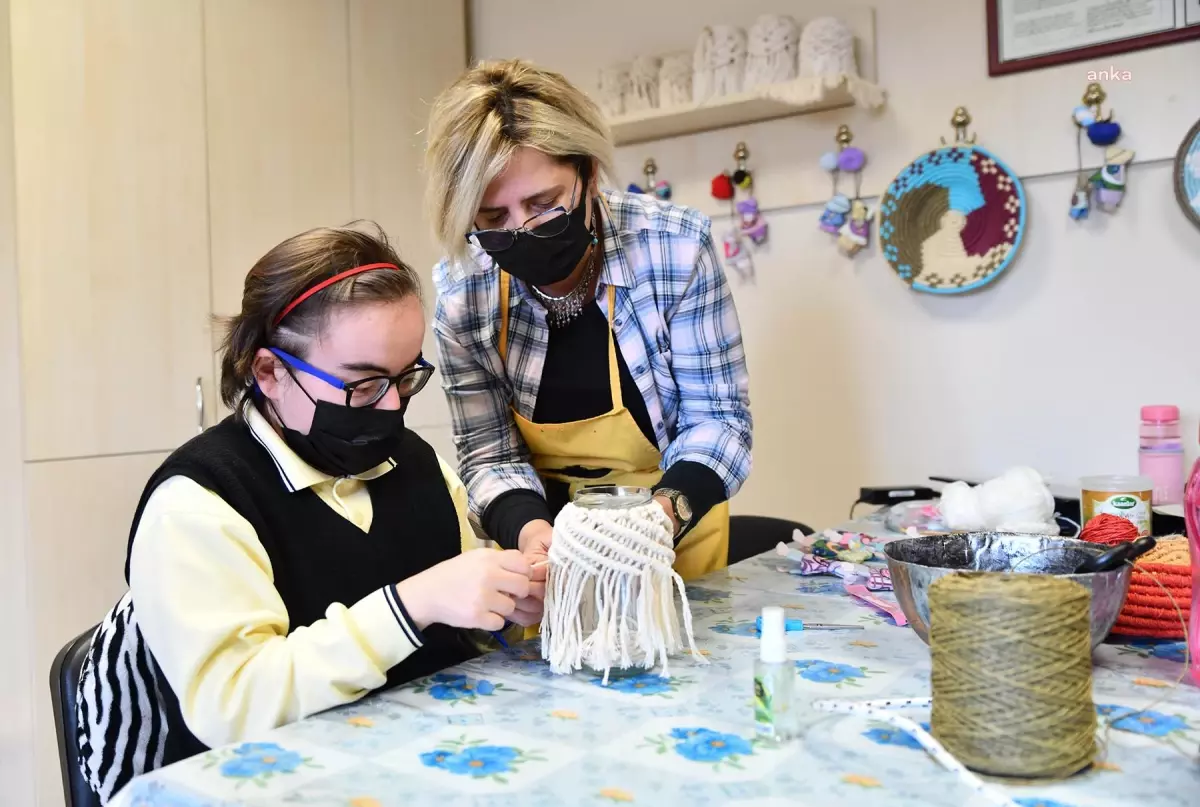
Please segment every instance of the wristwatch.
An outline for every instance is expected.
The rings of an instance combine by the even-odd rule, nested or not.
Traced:
[[[693,514],[690,504],[685,494],[675,489],[667,488],[660,488],[655,491],[653,495],[664,497],[671,502],[678,528],[675,533],[676,538],[690,525]]]

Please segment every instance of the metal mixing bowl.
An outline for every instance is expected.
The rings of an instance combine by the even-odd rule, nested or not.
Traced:
[[[1073,570],[1087,557],[1099,554],[1109,548],[1078,540],[1045,536],[998,533],[964,533],[949,535],[899,539],[888,543],[884,548],[897,600],[913,628],[923,641],[929,642],[929,619],[928,591],[933,582],[946,575],[961,571],[991,571],[1048,574],[1078,582],[1091,592],[1091,638],[1093,648],[1102,642],[1115,623],[1128,591],[1132,569],[1126,564],[1112,571],[1086,574],[1072,574]]]

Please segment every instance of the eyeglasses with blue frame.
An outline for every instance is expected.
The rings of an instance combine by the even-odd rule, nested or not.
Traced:
[[[436,369],[420,355],[415,365],[395,376],[374,376],[347,382],[308,363],[280,349],[271,347],[270,352],[294,369],[316,378],[346,393],[346,407],[363,408],[375,405],[394,385],[401,399],[412,397],[422,390]]]

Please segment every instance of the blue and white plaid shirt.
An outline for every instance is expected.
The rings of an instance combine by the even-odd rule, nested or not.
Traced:
[[[595,303],[607,311],[607,286],[616,287],[613,327],[622,354],[645,401],[665,469],[680,461],[694,461],[710,468],[724,481],[728,497],[739,491],[751,468],[752,420],[749,406],[748,377],[740,327],[729,286],[712,241],[710,219],[699,211],[642,196],[604,190],[603,197],[612,216],[605,216],[604,260]],[[507,363],[499,357],[499,272],[487,254],[474,247],[465,262],[443,260],[433,269],[437,296],[434,325],[443,383],[452,417],[461,477],[468,488],[472,509],[477,516],[500,494],[519,487],[544,494],[542,484],[530,463],[531,456],[515,424],[510,407],[532,420],[544,364],[549,334],[545,311],[521,280],[511,280]]]

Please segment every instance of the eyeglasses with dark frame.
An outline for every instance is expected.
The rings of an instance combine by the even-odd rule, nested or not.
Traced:
[[[576,187],[573,182],[570,209],[560,205],[530,218],[519,227],[514,229],[501,228],[476,230],[466,234],[466,239],[471,243],[489,253],[501,252],[512,247],[518,233],[525,233],[538,238],[551,238],[560,235],[567,229],[570,215],[580,209],[582,205],[576,207]],[[576,181],[582,179],[577,172]]]
[[[372,406],[382,399],[393,386],[397,389],[400,399],[409,398],[422,391],[436,368],[419,355],[416,365],[395,376],[373,376],[351,382],[347,382],[308,363],[282,350],[272,347],[269,351],[292,368],[319,379],[336,388],[346,392],[346,407],[363,408]]]

